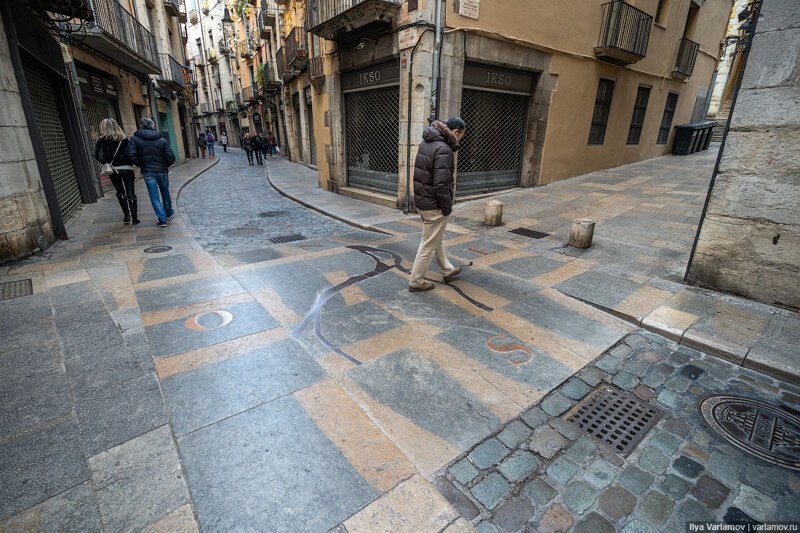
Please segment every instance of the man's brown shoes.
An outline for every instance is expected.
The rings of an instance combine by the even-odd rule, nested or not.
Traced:
[[[459,267],[455,267],[451,270],[446,273],[443,273],[443,279],[445,283],[447,283],[451,280],[458,276],[462,271],[462,267],[458,266]]]
[[[434,284],[430,282],[423,281],[420,285],[409,285],[409,292],[419,292],[432,290],[434,288]]]

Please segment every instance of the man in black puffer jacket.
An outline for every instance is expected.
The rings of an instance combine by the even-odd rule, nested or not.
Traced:
[[[423,141],[419,147],[415,162],[414,173],[414,202],[423,222],[422,239],[413,265],[409,287],[410,292],[426,291],[434,288],[434,284],[423,280],[434,254],[441,268],[444,281],[448,282],[461,272],[461,267],[454,267],[448,259],[442,243],[444,233],[453,204],[454,164],[454,152],[458,149],[458,145],[465,132],[465,124],[462,118],[452,117],[445,123],[437,120],[423,131]]]
[[[145,181],[153,208],[157,217],[157,226],[166,228],[166,221],[174,216],[169,188],[168,167],[175,163],[175,156],[169,144],[159,133],[153,120],[145,117],[141,121],[141,127],[129,141],[127,150],[129,158],[140,168]]]

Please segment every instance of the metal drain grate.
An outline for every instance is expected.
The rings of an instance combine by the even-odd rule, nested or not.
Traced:
[[[230,237],[243,237],[254,236],[259,235],[264,233],[263,229],[256,227],[251,227],[248,226],[244,227],[234,228],[223,231],[223,234]]]
[[[306,240],[306,237],[301,234],[290,234],[292,235],[287,235],[275,237],[270,239],[273,243],[286,243],[299,241]]]
[[[152,246],[154,247],[149,247],[145,249],[144,250],[145,253],[163,253],[172,250],[172,246]]]
[[[551,234],[524,228],[517,228],[509,232],[522,236],[535,239],[540,239],[548,236]]]
[[[24,279],[20,280],[2,283],[0,285],[0,300],[6,300],[31,295],[33,294],[32,287],[32,279]]]
[[[287,213],[284,211],[276,210],[274,211],[269,211],[261,212],[258,217],[265,218],[271,218],[283,216]]]
[[[624,457],[630,454],[638,444],[662,416],[663,412],[659,409],[646,404],[634,396],[612,389],[605,388],[596,390],[571,410],[566,416],[567,420],[577,426],[584,434],[608,447]]]

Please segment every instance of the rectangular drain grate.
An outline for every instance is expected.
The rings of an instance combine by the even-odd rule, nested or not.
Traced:
[[[32,279],[24,279],[20,280],[2,283],[0,285],[0,300],[6,300],[31,295],[33,294],[32,287]]]
[[[551,234],[525,228],[516,228],[518,229],[510,230],[510,232],[519,235],[535,239],[540,239],[548,236]]]
[[[270,239],[273,243],[286,243],[299,241],[306,240],[306,237],[301,234],[294,234],[290,235],[287,235],[275,237]]]
[[[648,405],[632,395],[608,387],[594,391],[565,415],[567,420],[575,425],[587,436],[603,444],[624,457],[628,456],[661,417],[663,413],[660,409]]]

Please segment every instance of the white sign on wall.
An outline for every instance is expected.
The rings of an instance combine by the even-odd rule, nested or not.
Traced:
[[[460,0],[459,5],[459,15],[475,19],[477,20],[479,17],[480,4],[480,0]]]
[[[417,33],[415,28],[411,27],[402,30],[398,32],[398,50],[401,50],[413,47],[416,43]]]

